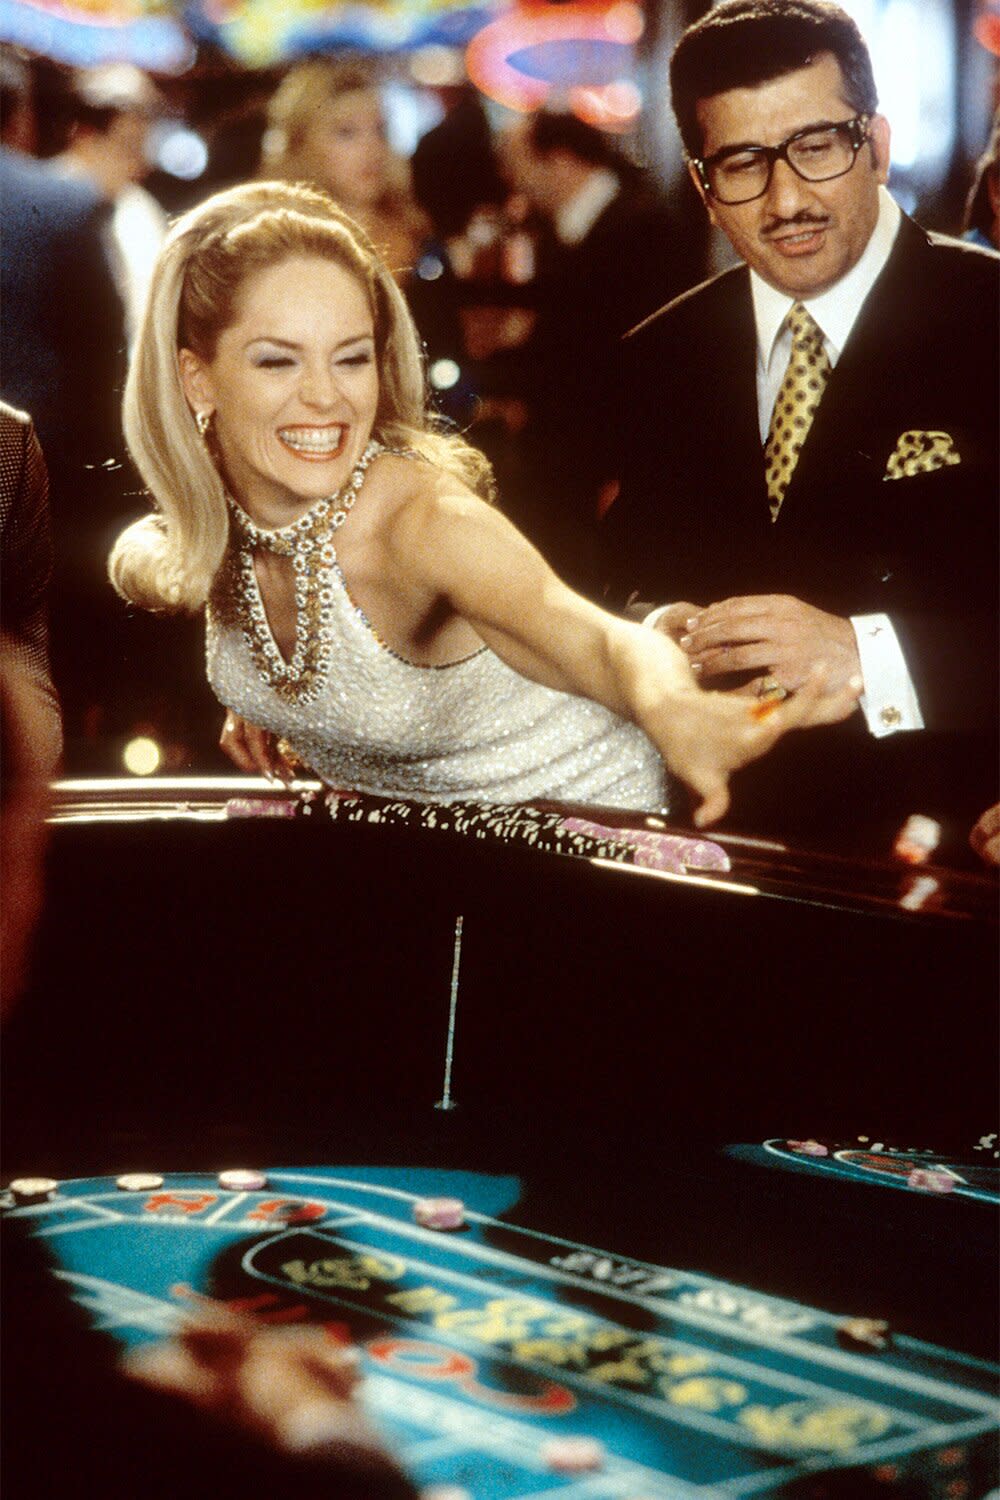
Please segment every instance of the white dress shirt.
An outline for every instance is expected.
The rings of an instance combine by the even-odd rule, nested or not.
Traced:
[[[860,704],[870,730],[876,738],[905,729],[922,729],[924,725],[916,692],[898,637],[888,616],[881,613],[850,618],[856,636],[864,686]],[[832,367],[836,365],[868,293],[889,258],[901,220],[901,211],[883,186],[875,229],[859,261],[833,286],[814,297],[801,300],[824,335],[824,345]],[[766,443],[772,412],[791,354],[791,335],[786,319],[795,299],[772,287],[752,269],[750,273],[758,343],[757,372],[758,417],[762,444]]]

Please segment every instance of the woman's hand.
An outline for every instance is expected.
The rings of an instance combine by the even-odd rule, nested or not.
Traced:
[[[300,768],[282,748],[282,742],[272,733],[248,722],[230,709],[226,714],[219,740],[220,747],[239,769],[288,784],[299,774]]]
[[[862,689],[862,679],[857,675],[838,688],[828,689],[829,669],[825,662],[812,669],[802,687],[783,701],[768,699],[749,702],[742,696],[694,689],[682,696],[671,696],[660,708],[639,720],[660,749],[671,770],[701,799],[692,817],[696,826],[704,827],[722,817],[729,807],[728,777],[736,770],[766,753],[787,731],[838,722],[851,714]]]

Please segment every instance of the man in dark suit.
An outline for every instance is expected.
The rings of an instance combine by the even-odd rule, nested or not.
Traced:
[[[868,49],[846,13],[819,0],[725,0],[682,37],[670,66],[673,101],[696,186],[712,219],[746,262],[663,308],[624,341],[630,426],[623,440],[622,483],[606,529],[610,598],[668,605],[655,622],[681,642],[702,683],[768,699],[796,691],[816,661],[825,661],[834,681],[862,672],[862,703],[845,724],[796,736],[743,778],[733,821],[745,829],[888,852],[893,832],[910,812],[955,822],[955,848],[984,806],[995,800],[996,528],[999,258],[923,232],[888,195],[889,125],[879,114]]]
[[[30,100],[30,77],[24,63],[9,50],[0,55],[0,103],[4,112],[0,149],[0,196],[5,232],[0,274],[0,297],[4,311],[0,334],[0,388],[6,401],[32,414],[52,477],[53,508],[78,504],[76,495],[64,493],[85,480],[85,469],[121,455],[122,443],[117,408],[124,371],[124,316],[106,254],[102,231],[108,210],[93,186],[69,178],[30,154],[33,130]]]
[[[505,138],[503,158],[513,186],[526,198],[542,225],[533,293],[537,322],[519,361],[519,389],[528,403],[528,420],[523,434],[524,480],[520,499],[526,508],[511,512],[555,567],[576,584],[587,583],[599,495],[618,443],[610,398],[616,347],[623,334],[667,298],[676,295],[699,279],[699,226],[685,224],[645,177],[625,161],[602,132],[572,115],[541,112],[525,119]]]
[[[124,613],[107,584],[106,559],[112,540],[136,506],[126,491],[137,487],[134,476],[123,466],[124,446],[119,411],[125,368],[124,312],[107,255],[104,233],[109,208],[91,184],[70,177],[30,154],[33,135],[29,72],[15,53],[0,53],[0,105],[4,111],[0,153],[0,208],[5,229],[0,263],[0,396],[32,416],[48,469],[54,561],[50,602],[52,669],[62,701],[69,765],[73,762],[72,746],[91,735],[95,707],[113,702],[121,681],[119,635]]]

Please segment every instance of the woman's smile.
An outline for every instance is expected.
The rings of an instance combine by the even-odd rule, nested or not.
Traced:
[[[348,430],[345,424],[334,424],[289,426],[278,430],[277,437],[284,446],[298,457],[310,462],[325,462],[340,456],[346,441]]]

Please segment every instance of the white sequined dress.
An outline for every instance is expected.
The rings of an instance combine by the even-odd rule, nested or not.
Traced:
[[[332,641],[329,664],[305,702],[279,695],[257,666],[240,623],[216,593],[207,609],[207,661],[209,681],[221,703],[252,723],[286,738],[304,763],[329,785],[378,795],[437,802],[476,801],[508,803],[554,800],[663,812],[668,804],[668,780],[661,757],[642,731],[590,700],[549,689],[520,676],[485,646],[458,662],[439,666],[416,665],[386,647],[350,596],[336,560],[329,565]]]

